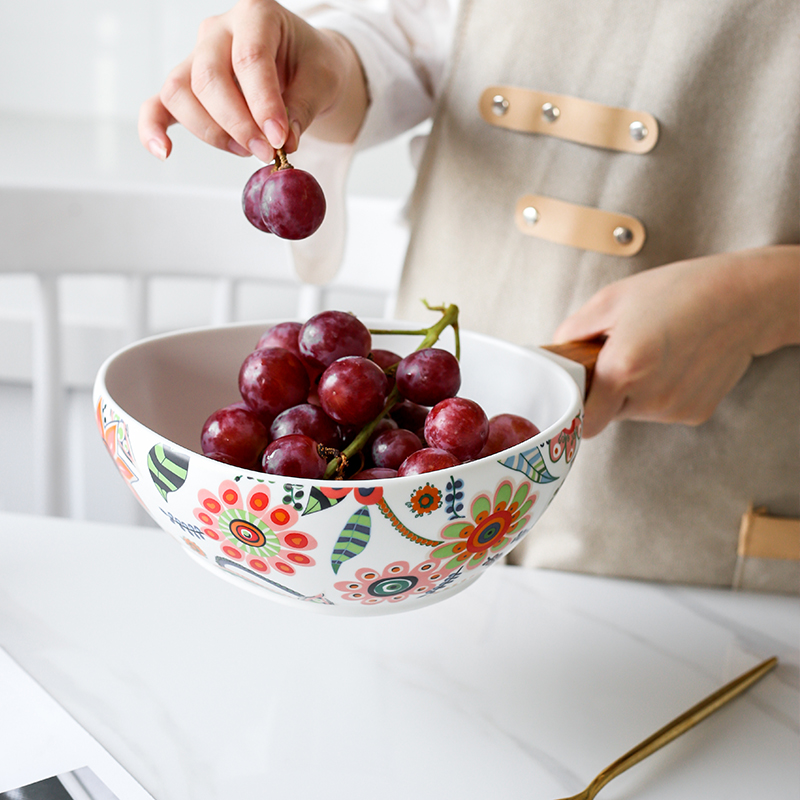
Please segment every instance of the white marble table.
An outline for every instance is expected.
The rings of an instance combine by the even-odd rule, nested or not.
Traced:
[[[326,617],[276,604],[231,585],[198,566],[159,530],[0,514],[0,645],[25,668],[159,800],[246,800],[266,797],[305,800],[484,798],[551,800],[576,792],[619,755],[719,686],[769,656],[778,655],[781,664],[744,695],[607,786],[600,797],[648,800],[703,798],[795,800],[800,794],[799,660],[800,604],[796,598],[662,586],[496,566],[465,592],[430,608],[372,619]]]

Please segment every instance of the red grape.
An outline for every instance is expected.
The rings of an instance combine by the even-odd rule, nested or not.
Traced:
[[[425,407],[407,400],[402,400],[393,406],[390,412],[391,417],[397,422],[399,426],[415,433],[421,438],[423,438],[424,425],[429,409]]]
[[[395,367],[401,359],[401,356],[391,351],[384,349],[373,349],[369,356],[377,364],[385,371]],[[390,374],[386,374],[389,380],[389,386],[390,392],[395,384],[395,380],[394,369],[392,369]]]
[[[415,403],[426,406],[432,406],[445,398],[455,396],[461,386],[461,379],[459,362],[451,352],[438,348],[425,348],[411,353],[399,362],[396,373],[396,385],[401,395]]]
[[[287,321],[276,324],[264,331],[260,337],[255,349],[259,349],[267,347],[281,347],[290,351],[300,358],[301,356],[298,344],[298,338],[302,323],[293,321]]]
[[[451,397],[443,400],[434,406],[429,413],[424,428],[424,437],[429,446],[446,450],[463,462],[475,458],[480,453],[488,437],[488,420],[484,411],[476,402],[462,397]]]
[[[441,449],[433,448],[423,448],[411,454],[400,466],[398,470],[398,477],[421,474],[438,470],[451,468],[462,463],[453,454]]]
[[[365,445],[363,446],[362,451],[367,462],[371,462],[372,445],[378,437],[387,431],[398,429],[398,424],[388,416],[384,416],[378,422],[373,429]],[[348,438],[345,440],[349,443],[361,429],[359,428],[350,428],[348,431]]]
[[[263,219],[261,209],[261,198],[265,181],[274,170],[276,165],[271,164],[261,168],[251,175],[244,188],[242,196],[242,204],[245,215],[249,222],[261,231],[272,232]]]
[[[497,453],[507,448],[514,446],[535,436],[540,432],[537,426],[524,417],[504,412],[489,419],[489,429],[487,441],[478,457],[483,457]]]
[[[291,167],[279,167],[267,176],[262,189],[260,203],[262,218],[269,231],[282,238],[294,240],[306,238],[315,232],[322,223],[326,210],[326,201],[320,185],[309,172]]]
[[[318,451],[317,443],[309,437],[301,434],[290,434],[274,441],[264,450],[263,467],[265,473],[299,478],[318,479],[323,477],[327,464]]]
[[[376,467],[372,467],[360,471],[353,476],[351,480],[378,480],[397,477],[397,470],[388,468]]]
[[[298,345],[303,359],[314,367],[324,369],[338,359],[345,356],[368,356],[371,348],[371,335],[368,328],[352,314],[339,311],[323,311],[311,317],[302,327],[298,337]]]
[[[318,385],[318,395],[324,411],[340,424],[361,427],[374,419],[383,410],[388,394],[388,379],[382,370],[371,360],[358,356],[346,356],[335,361],[323,372]]]
[[[242,363],[239,374],[239,387],[242,397],[247,404],[261,419],[266,425],[270,425],[275,417],[287,408],[305,402],[309,391],[310,383],[306,367],[297,356],[283,348],[261,348],[250,353]]]
[[[397,364],[401,361],[401,356],[391,351],[384,349],[376,348],[371,351],[370,356],[384,371]]]
[[[376,467],[381,467],[397,469],[409,455],[423,448],[423,444],[417,435],[410,431],[398,428],[399,429],[385,431],[375,438],[371,447],[371,454],[372,460]]]
[[[305,403],[287,408],[277,416],[270,427],[270,435],[273,440],[292,434],[304,434],[326,447],[337,448],[341,447],[341,434],[340,429],[336,422],[327,415],[321,407]]]
[[[269,441],[269,435],[266,427],[245,403],[239,402],[220,408],[209,416],[203,426],[201,434],[201,451],[207,456],[245,469],[259,469],[262,454]]]

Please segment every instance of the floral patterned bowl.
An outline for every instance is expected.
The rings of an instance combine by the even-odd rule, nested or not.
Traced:
[[[493,456],[434,473],[369,482],[310,480],[273,476],[220,463],[199,454],[199,435],[206,417],[217,408],[238,400],[238,369],[270,322],[183,331],[149,338],[117,352],[99,369],[93,394],[99,428],[118,470],[152,518],[197,561],[236,584],[274,599],[333,614],[371,615],[421,607],[459,593],[519,542],[542,514],[567,475],[580,443],[583,401],[581,388],[567,369],[542,350],[522,348],[471,332],[461,331],[462,396],[478,401],[489,415],[506,412],[527,416],[542,430],[538,436]],[[418,339],[407,335],[374,336],[373,345],[403,354],[416,348]],[[436,345],[453,348],[451,332]]]

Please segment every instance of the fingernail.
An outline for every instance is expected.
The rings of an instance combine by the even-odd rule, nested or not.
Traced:
[[[247,142],[250,150],[259,160],[265,163],[271,162],[274,158],[274,152],[272,147],[265,141],[262,139],[254,138]]]
[[[286,132],[282,126],[274,119],[268,119],[264,124],[263,129],[267,139],[273,148],[277,149],[284,146],[286,139]]]
[[[227,145],[227,149],[232,153],[239,156],[246,157],[251,156],[251,151],[248,150],[240,145],[239,143],[232,139],[230,139]]]
[[[150,153],[162,161],[167,159],[167,149],[158,139],[151,139],[148,143],[148,149]]]
[[[299,145],[299,140],[301,132],[301,128],[299,122],[295,120],[291,124],[291,129],[294,135],[295,139],[295,146]]]

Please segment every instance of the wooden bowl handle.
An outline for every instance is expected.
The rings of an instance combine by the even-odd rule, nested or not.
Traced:
[[[586,369],[585,387],[585,397],[588,397],[598,355],[605,341],[604,337],[592,339],[572,341],[561,344],[544,345],[542,348],[580,364]]]

